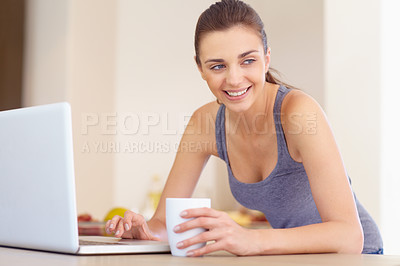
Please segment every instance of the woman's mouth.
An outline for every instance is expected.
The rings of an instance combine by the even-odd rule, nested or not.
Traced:
[[[239,96],[244,96],[247,92],[252,86],[250,86],[248,87],[247,88],[240,91],[225,91],[225,93],[229,96],[227,97],[231,99],[235,99],[244,98]]]

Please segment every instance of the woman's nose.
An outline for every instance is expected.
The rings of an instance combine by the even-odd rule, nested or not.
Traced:
[[[226,77],[226,83],[231,86],[234,87],[235,87],[239,86],[243,79],[243,74],[240,68],[236,67],[232,67],[228,69]]]

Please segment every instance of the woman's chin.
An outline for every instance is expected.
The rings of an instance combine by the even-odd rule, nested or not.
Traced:
[[[237,113],[243,113],[250,109],[251,105],[248,101],[244,101],[242,102],[236,102],[234,103],[230,102],[224,103],[227,109],[229,109],[230,112]]]

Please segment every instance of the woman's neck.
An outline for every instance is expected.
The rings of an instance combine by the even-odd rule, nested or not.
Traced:
[[[259,135],[261,133],[268,133],[268,119],[272,117],[273,108],[275,96],[275,93],[279,85],[268,83],[266,82],[261,96],[257,98],[257,99],[249,109],[243,112],[237,113],[233,112],[226,108],[227,115],[228,127],[229,132],[246,136],[255,134]]]

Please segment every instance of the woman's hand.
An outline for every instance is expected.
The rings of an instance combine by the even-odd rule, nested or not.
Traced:
[[[126,211],[123,218],[117,215],[112,218],[113,219],[106,222],[105,228],[107,233],[114,233],[116,237],[128,238],[146,240],[155,240],[159,241],[160,238],[154,235],[150,230],[147,223],[142,215],[135,213],[131,211]]]
[[[224,250],[236,255],[253,255],[259,253],[256,243],[256,232],[253,230],[245,228],[239,225],[230,218],[227,213],[208,208],[198,208],[194,209],[189,209],[181,213],[181,218],[196,218],[183,223],[175,227],[174,230],[177,234],[191,229],[201,227],[208,230],[196,236],[178,243],[176,247],[183,249],[195,244],[210,241],[216,241],[199,249],[191,250],[187,253],[187,256],[201,256],[208,253],[220,250]]]

